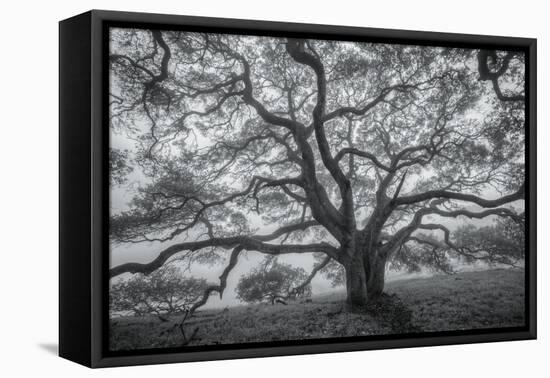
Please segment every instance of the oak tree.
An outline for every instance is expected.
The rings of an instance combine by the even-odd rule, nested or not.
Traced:
[[[155,315],[162,321],[166,321],[168,316],[185,313],[201,298],[207,286],[206,280],[192,277],[184,277],[180,269],[173,265],[165,265],[149,275],[137,274],[127,280],[120,280],[112,285],[109,292],[110,304],[109,306],[111,313],[130,314],[136,316]]]
[[[279,262],[275,259],[269,259],[262,263],[259,267],[254,269],[248,274],[241,277],[236,288],[237,297],[243,301],[248,303],[261,302],[267,302],[272,304],[279,303],[286,304],[286,300],[311,296],[311,284],[303,284],[306,280],[308,276],[303,268],[297,267],[292,267],[291,265]]]
[[[212,34],[176,31],[110,29],[110,128],[133,143],[132,152],[123,158],[133,169],[134,185],[126,184],[129,205],[112,213],[110,226],[112,243],[160,242],[167,246],[149,263],[129,262],[110,268],[111,278],[127,272],[151,274],[175,257],[192,262],[228,257],[220,282],[206,289],[203,304],[212,292],[224,293],[228,275],[244,251],[255,251],[268,255],[315,253],[319,257],[312,274],[332,268],[342,271],[349,306],[363,306],[383,293],[386,268],[395,258],[443,266],[452,254],[503,261],[510,248],[493,248],[491,253],[466,249],[461,243],[477,238],[456,235],[449,219],[505,219],[519,225],[523,222],[525,143],[525,57],[521,52],[495,51],[442,47]]]

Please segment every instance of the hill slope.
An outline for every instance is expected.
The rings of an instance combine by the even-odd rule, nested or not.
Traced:
[[[509,327],[522,326],[524,322],[524,272],[517,270],[491,270],[480,272],[472,272],[396,281],[388,283],[385,290],[388,295],[379,303],[359,313],[351,313],[344,310],[344,293],[314,297],[311,303],[293,303],[273,306],[264,304],[241,306],[223,310],[207,310],[198,312],[186,325],[187,333],[199,326],[196,338],[190,345],[223,344],[317,338],[389,334],[396,333],[441,331]],[[174,317],[173,321],[163,322],[154,317],[127,317],[113,319],[111,323],[110,344],[112,350],[122,350],[146,348],[171,347],[181,345],[182,337],[175,325],[179,317]]]

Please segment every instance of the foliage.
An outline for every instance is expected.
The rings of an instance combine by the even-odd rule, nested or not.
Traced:
[[[146,273],[159,268],[177,254],[214,260],[236,248],[275,256],[287,253],[318,253],[331,259],[321,270],[338,285],[344,283],[344,271],[353,275],[355,299],[380,295],[383,287],[371,279],[389,264],[417,270],[426,265],[441,271],[451,271],[450,259],[458,255],[465,260],[478,258],[512,264],[521,252],[502,241],[503,228],[451,230],[443,219],[518,218],[525,192],[525,55],[521,52],[267,37],[113,28],[110,35],[111,127],[134,142],[127,159],[140,177],[128,191],[129,205],[111,216],[111,243],[172,242],[149,263],[125,263],[110,270],[113,277],[129,271]],[[477,243],[485,232],[492,233],[492,245],[485,239],[484,251],[473,253],[465,243]]]
[[[292,267],[291,265],[279,262],[275,259],[268,259],[259,267],[254,269],[248,274],[241,277],[236,288],[237,296],[240,300],[248,303],[261,302],[268,302],[274,304],[278,300],[285,301],[296,294],[296,297],[307,297],[311,296],[311,286],[308,284],[297,293],[295,291],[301,283],[307,279],[307,275],[304,269],[299,267]]]
[[[128,160],[128,151],[111,148],[109,150],[110,176],[111,180],[111,185],[121,185],[127,181],[127,177],[134,169],[129,165]]]
[[[337,261],[331,260],[327,265],[320,270],[320,272],[325,278],[329,280],[333,288],[347,285],[346,284],[346,280],[345,273],[343,265],[338,263]],[[316,261],[318,262],[322,261],[323,257],[322,254],[317,254],[315,257]]]
[[[110,312],[115,313],[132,314],[136,316],[157,315],[161,320],[165,320],[167,316],[184,312],[191,306],[200,299],[207,285],[206,280],[189,277],[183,277],[181,270],[173,265],[166,265],[149,275],[137,274],[127,280],[121,280],[110,287]]]
[[[522,266],[525,255],[525,236],[523,219],[495,218],[490,224],[478,227],[471,224],[459,225],[452,233],[452,240],[451,245],[446,244],[430,234],[420,234],[419,240],[423,242],[412,245],[405,245],[393,255],[389,267],[394,270],[406,270],[410,272],[419,272],[422,267],[428,267],[435,271],[446,273],[453,273],[457,266],[481,261],[489,267],[516,266]]]
[[[465,251],[460,255],[468,262],[479,260],[485,261],[492,265],[497,264],[501,264],[514,266],[522,262],[525,256],[525,236],[523,223],[518,223],[509,218],[500,218],[495,221],[495,224],[481,227],[475,227],[471,225],[462,226],[455,231],[456,244]]]

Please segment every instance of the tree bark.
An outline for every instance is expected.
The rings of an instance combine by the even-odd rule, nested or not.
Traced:
[[[377,256],[371,262],[368,268],[367,281],[367,293],[369,301],[377,300],[382,295],[384,288],[385,280],[385,276],[386,258]]]
[[[354,257],[351,262],[345,265],[347,296],[347,304],[350,309],[357,309],[363,307],[367,304],[367,279],[362,257],[360,255]]]
[[[368,303],[378,300],[383,293],[385,281],[385,271],[387,259],[385,255],[380,254],[375,251],[363,249],[360,245],[355,252],[350,262],[344,264],[346,274],[347,304],[351,309],[364,307]]]

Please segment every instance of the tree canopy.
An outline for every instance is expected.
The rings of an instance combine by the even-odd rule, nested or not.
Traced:
[[[490,223],[502,218],[521,226],[523,221],[525,154],[525,56],[519,51],[493,51],[459,48],[212,34],[115,28],[110,31],[110,124],[112,132],[132,142],[129,154],[121,146],[111,145],[116,159],[112,161],[113,185],[125,185],[129,203],[112,211],[110,231],[111,243],[170,242],[152,261],[145,263],[129,262],[111,268],[111,278],[125,272],[151,274],[176,255],[190,262],[216,258],[232,251],[221,282],[208,290],[223,293],[227,276],[243,250],[275,255],[294,253],[316,253],[321,256],[312,274],[335,267],[344,273],[349,303],[360,305],[382,293],[386,265],[393,260],[412,266],[419,263],[443,267],[452,254],[501,262],[514,262],[521,252],[514,248],[467,248],[462,243],[479,239],[472,230],[450,228],[449,219],[483,219]],[[478,236],[490,230],[478,229]],[[133,176],[133,185],[124,182]]]

